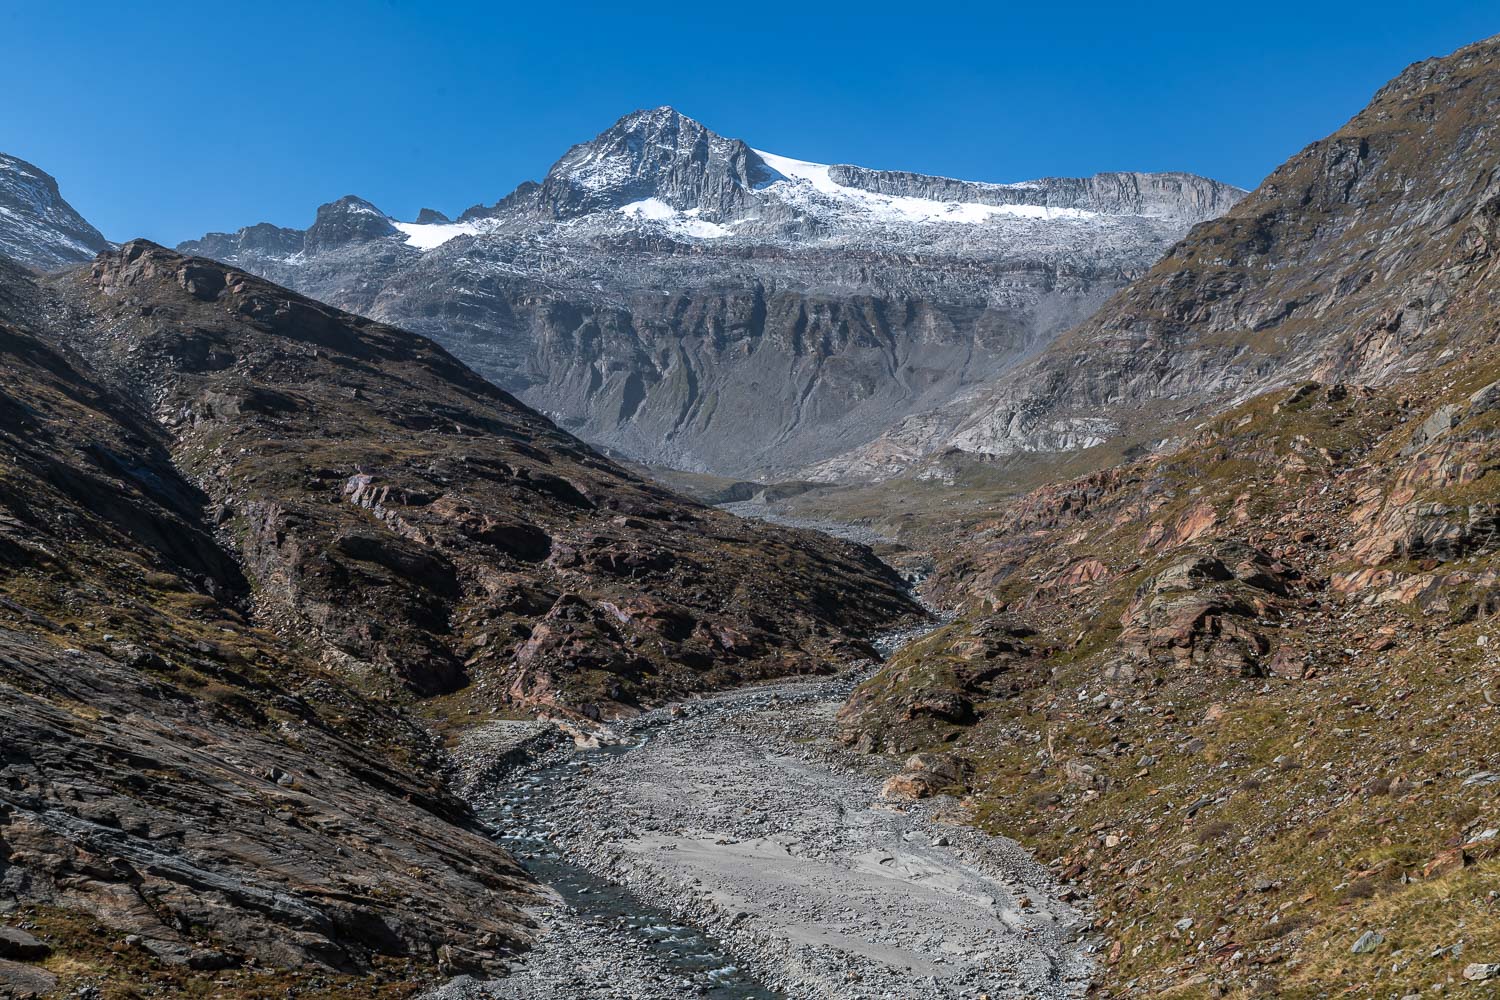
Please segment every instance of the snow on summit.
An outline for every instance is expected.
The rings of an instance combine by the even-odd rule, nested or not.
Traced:
[[[874,252],[952,253],[967,258],[1005,259],[1016,253],[1068,253],[1069,249],[1117,239],[1112,230],[1130,231],[1193,223],[1222,214],[1243,192],[1188,174],[1110,173],[1084,178],[1051,178],[1008,184],[975,182],[903,171],[814,162],[756,149],[741,140],[720,135],[667,106],[629,113],[596,136],[565,151],[539,183],[527,182],[493,205],[470,208],[456,221],[425,212],[416,222],[398,222],[364,200],[350,196],[322,208],[304,247],[295,247],[298,231],[244,232],[221,239],[237,246],[273,239],[279,259],[293,260],[298,249],[311,254],[373,240],[395,239],[421,254],[468,236],[506,258],[522,243],[612,240],[629,233],[686,244],[825,249],[843,247]]]

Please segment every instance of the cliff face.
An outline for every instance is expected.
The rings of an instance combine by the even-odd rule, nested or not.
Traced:
[[[1500,43],[1493,39],[1409,68],[1376,94],[1371,104],[1335,134],[1300,151],[1222,218],[1200,224],[1145,275],[1037,358],[952,405],[914,416],[873,445],[820,467],[823,476],[884,475],[909,467],[941,449],[956,448],[981,456],[1071,449],[1116,435],[1149,436],[1162,428],[1161,414],[1199,414],[1243,395],[1307,378],[1379,382],[1438,363],[1467,346],[1491,342],[1496,337],[1495,264],[1500,228],[1500,158],[1495,111],[1500,95]]]
[[[568,151],[538,184],[527,183],[493,206],[469,209],[457,222],[395,223],[397,235],[369,231],[335,246],[307,231],[300,248],[271,226],[213,235],[181,247],[250,269],[322,300],[431,335],[488,377],[593,442],[646,462],[739,475],[783,473],[862,445],[910,413],[931,410],[1030,357],[1156,259],[1192,223],[1222,213],[1243,191],[1185,174],[1114,174],[1013,184],[986,184],[790,159],[720,136],[667,107],[628,115],[599,136]]]

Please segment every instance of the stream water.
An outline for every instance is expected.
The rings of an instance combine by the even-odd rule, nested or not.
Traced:
[[[608,925],[628,932],[647,947],[666,971],[680,978],[688,995],[719,1000],[780,1000],[782,995],[765,987],[737,966],[725,948],[711,936],[674,920],[669,913],[639,900],[634,894],[570,861],[549,835],[539,807],[550,790],[566,779],[568,770],[582,766],[596,756],[629,753],[650,737],[642,736],[634,742],[580,751],[564,762],[547,765],[514,783],[482,814],[492,827],[505,832],[498,837],[534,877],[557,892],[566,904],[577,911],[583,921]]]

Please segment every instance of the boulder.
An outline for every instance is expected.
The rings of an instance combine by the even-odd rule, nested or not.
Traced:
[[[933,796],[943,787],[939,780],[928,774],[914,774],[902,772],[889,778],[883,785],[880,793],[882,798],[895,801],[912,801]]]
[[[1473,982],[1484,982],[1500,978],[1500,963],[1471,963],[1464,968],[1462,975],[1464,979]]]
[[[1448,404],[1440,407],[1419,426],[1406,446],[1402,450],[1403,456],[1409,456],[1420,450],[1426,445],[1439,439],[1446,435],[1462,420],[1466,410],[1456,405]]]
[[[949,788],[962,787],[964,780],[965,767],[962,762],[952,755],[939,753],[917,753],[907,759],[902,771],[888,779],[881,788],[881,796],[889,800],[908,801],[929,797]]]
[[[51,948],[31,934],[21,929],[7,926],[0,926],[0,958],[24,961],[36,961],[46,958],[51,952]]]
[[[1063,766],[1064,777],[1067,782],[1075,787],[1086,789],[1102,789],[1108,786],[1108,777],[1101,774],[1091,765],[1077,759],[1073,759],[1066,762]]]

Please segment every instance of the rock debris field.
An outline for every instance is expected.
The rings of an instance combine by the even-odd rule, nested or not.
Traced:
[[[539,878],[563,889],[557,903],[536,915],[547,929],[538,948],[521,958],[510,977],[490,982],[458,980],[431,995],[435,1000],[710,997],[733,998],[1064,998],[1084,995],[1090,966],[1082,936],[1088,918],[1058,898],[1053,880],[1018,844],[958,826],[952,799],[899,804],[880,799],[880,784],[895,769],[892,761],[847,753],[832,741],[834,713],[857,678],[846,676],[739,690],[662,709],[559,746],[556,728],[532,723],[496,723],[474,730],[457,753],[481,810]]]

